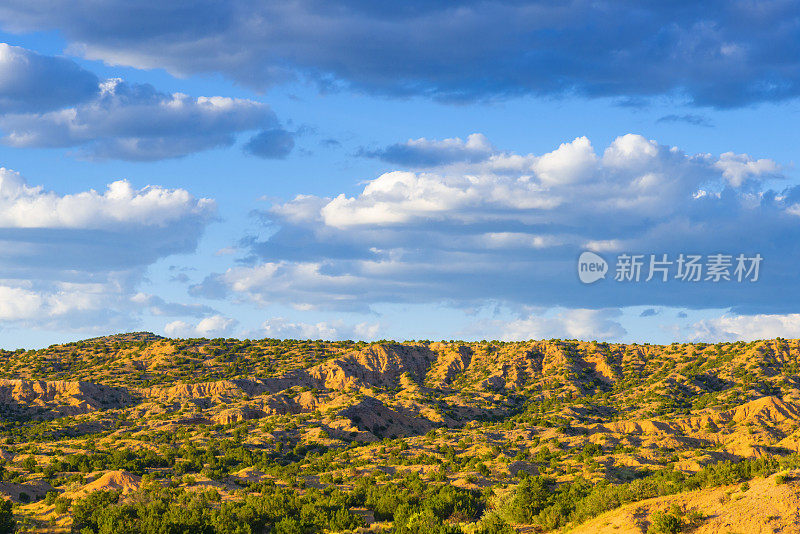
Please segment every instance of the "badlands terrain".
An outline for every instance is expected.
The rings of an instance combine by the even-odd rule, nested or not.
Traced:
[[[0,494],[0,532],[156,533],[369,532],[428,533],[598,532],[619,533],[735,533],[800,532],[800,341],[779,339],[749,343],[629,345],[561,340],[518,342],[337,342],[284,340],[166,339],[145,332],[85,340],[34,351],[0,351]]]

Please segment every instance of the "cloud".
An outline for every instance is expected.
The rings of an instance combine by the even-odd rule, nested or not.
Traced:
[[[363,340],[371,340],[376,339],[380,326],[376,323],[360,323],[353,325],[348,325],[341,321],[309,323],[300,321],[291,321],[281,317],[266,319],[257,330],[238,332],[239,337],[276,338],[288,339]],[[163,332],[169,337],[223,337],[232,336],[239,322],[218,314],[202,319],[194,325],[180,319],[166,324]]]
[[[697,126],[712,127],[713,125],[708,118],[702,115],[694,114],[669,114],[659,118],[656,122],[659,123],[668,123],[683,122],[692,125]]]
[[[326,148],[340,148],[343,144],[338,140],[334,138],[327,138],[320,141],[320,145]]]
[[[150,264],[171,254],[193,252],[206,225],[215,218],[216,204],[210,199],[197,199],[185,190],[153,186],[137,189],[124,180],[111,183],[103,193],[93,190],[61,195],[38,186],[30,186],[16,171],[0,168],[0,276],[0,322],[15,323],[30,327],[87,328],[97,324],[105,328],[125,323],[139,308],[150,307],[167,313],[176,306],[156,297],[136,296],[136,288]]]
[[[248,259],[193,286],[192,293],[214,298],[239,297],[262,304],[283,303],[304,309],[367,310],[378,303],[439,303],[467,307],[493,300],[509,305],[599,309],[631,306],[705,308],[733,308],[739,313],[785,312],[796,305],[786,288],[795,286],[800,255],[789,244],[800,238],[800,189],[792,186],[777,192],[764,188],[764,179],[776,177],[777,163],[744,156],[689,154],[633,134],[620,136],[600,153],[582,136],[542,155],[496,151],[482,161],[451,163],[419,170],[395,170],[369,180],[360,193],[329,198],[306,195],[276,205],[263,215],[274,230],[266,240],[250,239],[241,245],[250,249]],[[620,283],[612,275],[592,286],[581,285],[575,273],[577,256],[587,248],[605,256],[613,269],[617,253],[666,254],[674,259],[679,254],[760,254],[766,259],[759,282],[716,284],[710,282]],[[745,166],[740,176],[732,165]]]
[[[311,323],[290,321],[283,318],[277,317],[265,321],[257,333],[261,337],[298,339],[353,340],[371,340],[375,339],[380,329],[379,323],[359,323],[355,325],[347,325],[340,321]]]
[[[95,75],[83,69],[71,60],[63,58],[44,56],[22,48],[0,43],[0,113],[10,113],[27,112],[40,113],[78,104],[94,98],[99,91],[99,80]]]
[[[214,254],[216,256],[223,256],[232,255],[236,254],[238,250],[237,247],[230,246],[228,247],[224,247],[217,250]]]
[[[722,171],[724,177],[735,187],[741,186],[744,182],[752,177],[757,178],[769,177],[771,175],[776,176],[780,173],[780,168],[774,161],[767,159],[760,159],[756,160],[745,154],[735,154],[732,152],[726,152],[721,155],[715,166]]]
[[[91,331],[122,326],[127,314],[123,312],[125,305],[125,295],[115,276],[108,280],[93,282],[78,282],[27,280],[4,279],[0,283],[0,325],[8,325],[12,324],[35,328],[67,329],[80,328]]]
[[[477,322],[469,327],[465,333],[469,338],[496,339],[503,341],[523,341],[535,339],[559,338],[589,340],[616,340],[628,333],[616,319],[621,315],[621,310],[611,309],[592,310],[586,309],[560,310],[551,316],[534,315],[509,321],[494,320]]]
[[[93,99],[75,106],[42,113],[8,113],[0,116],[0,129],[4,134],[2,142],[13,147],[80,147],[82,156],[99,159],[117,159],[143,161],[179,157],[198,151],[233,145],[238,133],[276,124],[277,120],[268,106],[254,101],[221,97],[192,97],[179,93],[165,94],[146,84],[129,84],[117,78],[101,82],[98,95]]]
[[[185,338],[200,337],[226,337],[232,334],[233,328],[239,323],[234,319],[228,318],[221,315],[215,315],[203,319],[194,325],[181,320],[174,321],[165,325],[164,332],[168,337],[181,337]]]
[[[484,160],[490,156],[494,150],[486,137],[479,133],[472,133],[465,142],[459,138],[455,138],[440,140],[429,140],[425,138],[411,139],[404,143],[394,144],[378,150],[361,149],[359,155],[380,159],[388,162],[411,167],[430,167],[459,162],[475,162]]]
[[[0,8],[0,22],[6,30],[18,32],[56,30],[70,43],[69,50],[107,63],[145,69],[164,68],[174,74],[220,73],[238,82],[259,89],[300,78],[311,79],[327,90],[342,87],[378,94],[402,96],[417,95],[447,100],[481,99],[527,95],[577,94],[592,97],[615,97],[636,103],[656,95],[676,96],[695,104],[728,107],[795,98],[800,90],[796,37],[799,28],[798,6],[793,2],[712,2],[691,7],[660,2],[632,5],[627,2],[416,2],[377,6],[374,2],[351,1],[334,8],[326,3],[241,0],[218,2],[132,4],[118,0],[104,2],[53,0],[44,4],[22,0],[6,0]]]
[[[203,317],[218,313],[212,308],[205,305],[179,303],[166,301],[160,297],[139,292],[131,297],[131,301],[139,305],[146,307],[151,314],[158,316],[180,316]]]
[[[538,158],[533,161],[532,168],[536,173],[543,184],[547,186],[574,183],[591,178],[597,169],[598,160],[590,141],[585,137],[580,137],[569,143],[562,143],[557,149]],[[642,147],[633,147],[629,145],[642,143],[637,136],[627,137],[617,139],[609,150],[624,151],[626,156]],[[648,147],[643,151],[652,154],[652,150]],[[614,152],[610,152],[613,156]]]
[[[767,314],[745,315],[729,314],[721,317],[699,321],[691,326],[692,333],[691,338],[696,341],[716,342],[721,341],[749,341],[761,339],[769,339],[777,337],[792,338],[800,338],[800,314]]]
[[[653,308],[649,308],[642,311],[639,316],[642,317],[652,317],[660,314],[660,311]]]
[[[35,317],[40,312],[44,304],[42,296],[34,292],[21,287],[0,286],[0,320],[26,319]]]
[[[109,184],[106,191],[99,193],[94,190],[73,194],[60,195],[51,191],[45,191],[41,186],[29,186],[18,172],[0,167],[0,228],[53,229],[82,229],[105,230],[132,224],[148,227],[162,227],[187,216],[205,217],[214,210],[214,202],[209,199],[195,199],[185,189],[170,190],[156,186],[149,186],[136,191],[129,182],[122,179]]]
[[[260,132],[251,138],[244,146],[244,151],[249,154],[266,159],[283,159],[290,154],[295,145],[293,133],[280,128],[265,130]]]

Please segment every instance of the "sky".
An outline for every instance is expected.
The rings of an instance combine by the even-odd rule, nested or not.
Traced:
[[[800,86],[800,3],[795,1],[647,2],[345,2],[41,0],[6,0],[0,6],[0,231],[0,348],[31,348],[118,332],[145,331],[172,337],[440,340],[516,340],[562,338],[622,342],[729,341],[800,336],[800,176],[796,167]]]

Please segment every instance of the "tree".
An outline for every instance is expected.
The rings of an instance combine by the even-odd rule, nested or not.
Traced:
[[[16,528],[16,522],[13,517],[12,505],[11,501],[2,499],[0,502],[0,534],[11,534],[15,532]]]
[[[540,476],[527,477],[522,480],[518,486],[514,497],[510,504],[510,510],[513,520],[522,523],[531,523],[541,510],[545,508],[549,503],[551,492],[548,488],[547,480]]]
[[[490,513],[481,520],[475,534],[515,534],[516,531],[505,521],[495,513]]]

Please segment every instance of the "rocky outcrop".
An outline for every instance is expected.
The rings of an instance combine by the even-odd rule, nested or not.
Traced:
[[[259,395],[270,392],[269,387],[262,382],[253,380],[224,380],[219,381],[196,383],[182,383],[171,386],[144,388],[138,391],[143,398],[169,401],[189,399],[221,399],[229,400],[242,397]]]
[[[440,387],[446,386],[452,383],[455,378],[466,371],[472,361],[473,351],[469,346],[462,345],[452,348],[447,345],[440,343],[435,343],[430,346],[438,353],[438,357],[436,361],[428,375],[431,382]]]
[[[426,419],[416,417],[397,407],[389,407],[379,400],[372,397],[365,397],[356,404],[342,411],[340,415],[351,420],[358,429],[368,431],[378,437],[392,437],[416,435],[426,432],[433,427],[432,423]]]
[[[315,386],[333,390],[345,390],[365,386],[393,386],[399,383],[401,376],[406,373],[414,380],[421,383],[436,356],[427,346],[421,345],[388,344],[384,345],[373,345],[361,351],[314,366],[308,370],[308,375],[314,382]]]
[[[268,414],[264,412],[248,406],[243,406],[234,408],[223,410],[213,417],[214,422],[220,424],[229,424],[261,418]]]
[[[26,414],[37,413],[43,415],[74,415],[103,410],[125,407],[133,402],[133,398],[126,389],[78,381],[42,381],[18,379],[16,380],[0,380],[0,406],[9,414]]]

